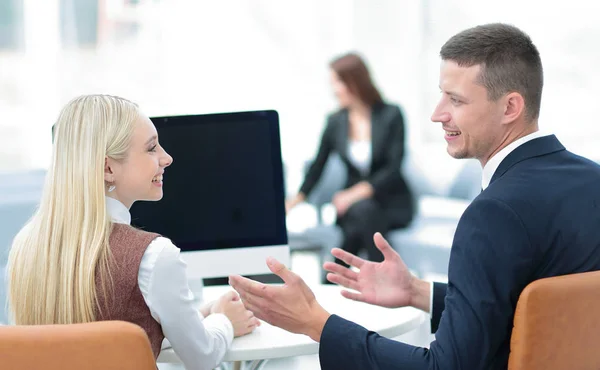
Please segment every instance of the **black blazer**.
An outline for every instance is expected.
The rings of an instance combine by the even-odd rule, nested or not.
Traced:
[[[546,277],[600,270],[600,166],[588,160],[568,152],[552,134],[532,140],[518,147],[505,158],[495,172],[488,188],[481,193],[465,211],[458,224],[453,243],[449,263],[448,284],[434,284],[432,328],[437,328],[436,337],[429,350],[389,340],[336,316],[332,316],[326,324],[321,337],[320,356],[322,369],[400,369],[405,370],[428,369],[507,369],[512,326],[516,305],[521,292],[530,282]]]
[[[406,226],[412,219],[414,212],[414,200],[407,184],[400,171],[401,166],[404,155],[405,139],[404,119],[399,107],[395,105],[381,103],[372,107],[371,120],[371,127],[372,158],[369,174],[364,177],[348,158],[349,129],[348,110],[343,109],[329,116],[321,140],[318,152],[304,179],[300,192],[308,196],[318,181],[330,154],[337,152],[346,166],[348,175],[346,189],[364,180],[368,181],[374,189],[374,198],[384,210],[391,227],[399,227]]]

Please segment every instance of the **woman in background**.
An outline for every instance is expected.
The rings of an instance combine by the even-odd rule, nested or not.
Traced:
[[[101,95],[92,95],[75,98],[63,108],[54,129],[54,141],[51,165],[48,171],[39,209],[16,237],[11,248],[8,267],[9,309],[12,320],[17,325],[67,324],[106,320],[124,320],[141,326],[148,335],[155,358],[160,354],[162,339],[167,338],[187,369],[212,369],[220,363],[234,337],[251,332],[259,323],[246,309],[235,292],[227,293],[217,301],[198,310],[187,282],[185,264],[180,258],[180,250],[167,238],[131,227],[129,208],[137,200],[159,201],[162,197],[163,174],[173,160],[160,145],[156,129],[148,117],[142,114],[134,103],[121,98]]]
[[[337,212],[337,224],[341,227],[343,234],[342,249],[356,255],[365,247],[369,261],[381,262],[384,255],[374,246],[373,237],[375,232],[384,233],[390,229],[405,227],[411,222],[414,212],[413,199],[406,182],[401,174],[400,169],[404,154],[405,137],[404,119],[399,106],[384,102],[373,82],[365,62],[357,54],[349,53],[330,62],[332,88],[341,108],[329,116],[320,143],[316,158],[309,169],[298,194],[286,201],[287,212],[308,197],[321,175],[330,153],[338,153],[346,167],[348,176],[345,188],[334,195],[332,202]],[[336,260],[340,265],[344,262]]]

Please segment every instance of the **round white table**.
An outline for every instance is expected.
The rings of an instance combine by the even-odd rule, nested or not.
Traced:
[[[345,299],[340,293],[341,287],[334,285],[317,285],[311,287],[318,301],[329,313],[337,315],[360,325],[385,337],[393,338],[409,332],[417,328],[425,319],[425,314],[420,310],[409,307],[390,309]],[[307,336],[291,333],[262,321],[260,327],[250,334],[234,339],[230,349],[224,356],[223,362],[234,362],[255,361],[250,365],[250,369],[259,369],[267,359],[317,354],[319,350],[319,344]],[[214,300],[232,288],[228,286],[204,287],[203,296],[206,301]],[[180,363],[179,358],[171,348],[166,348],[161,351],[157,361],[163,363]]]

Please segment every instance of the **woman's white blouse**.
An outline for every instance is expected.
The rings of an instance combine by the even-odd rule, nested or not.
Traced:
[[[359,141],[351,140],[348,144],[348,155],[349,159],[353,164],[360,172],[364,177],[368,174],[370,170],[372,153],[371,140]]]

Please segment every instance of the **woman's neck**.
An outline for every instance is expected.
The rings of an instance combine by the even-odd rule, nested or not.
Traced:
[[[370,119],[371,113],[371,107],[361,102],[352,105],[348,107],[348,111],[350,116],[360,120]]]
[[[371,107],[364,104],[357,104],[348,108],[349,112],[349,121],[350,125],[349,130],[349,139],[353,141],[365,141],[370,140],[371,134]]]

